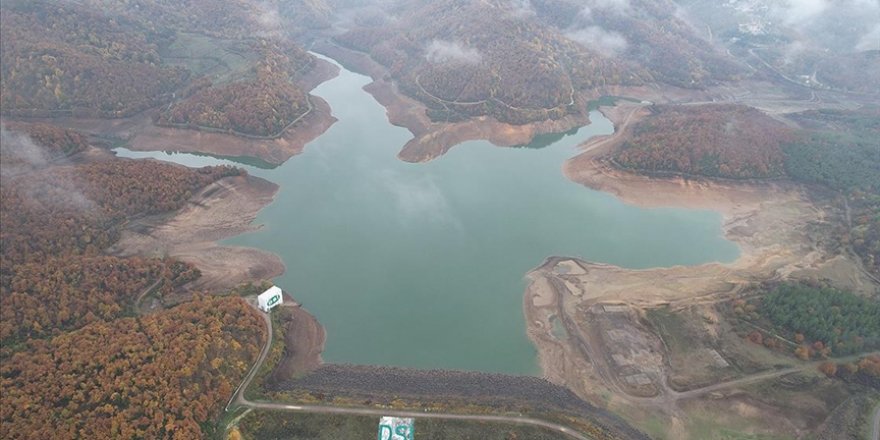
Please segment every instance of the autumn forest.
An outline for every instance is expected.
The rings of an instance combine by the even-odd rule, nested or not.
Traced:
[[[251,364],[266,335],[262,319],[238,297],[205,298],[142,317],[135,302],[144,292],[161,297],[200,275],[197,267],[169,258],[120,258],[104,254],[104,250],[118,239],[121,228],[131,219],[178,210],[199,189],[226,176],[238,175],[241,171],[229,168],[190,169],[156,162],[139,163],[108,157],[101,160],[78,163],[89,147],[81,133],[41,125],[13,124],[4,133],[2,161],[4,168],[0,206],[2,269],[0,273],[0,378],[4,392],[0,401],[0,436],[7,438],[201,438],[203,425],[214,417]],[[36,161],[19,153],[27,147],[51,160]]]

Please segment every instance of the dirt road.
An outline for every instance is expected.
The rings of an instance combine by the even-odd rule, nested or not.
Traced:
[[[267,326],[268,336],[266,343],[250,371],[231,397],[225,408],[227,413],[234,401],[235,405],[256,409],[261,409],[311,413],[371,416],[387,416],[491,422],[538,426],[558,432],[579,440],[593,440],[576,430],[563,425],[527,417],[516,416],[471,415],[461,414],[430,412],[398,411],[382,409],[307,405],[295,405],[282,403],[264,402],[253,402],[246,399],[245,393],[260,367],[266,359],[272,344],[273,327],[270,314],[260,312]],[[249,299],[248,303],[256,308],[254,299]]]
[[[136,298],[134,304],[135,309],[139,311],[140,314],[145,314],[141,304],[145,296],[152,292],[159,284],[162,280],[158,279],[143,290]]]

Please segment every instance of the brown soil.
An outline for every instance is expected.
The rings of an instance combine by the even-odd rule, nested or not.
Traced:
[[[149,256],[173,256],[196,265],[202,271],[202,277],[188,286],[192,289],[220,292],[245,282],[269,279],[283,274],[285,269],[280,257],[257,249],[217,245],[217,241],[256,229],[251,224],[259,210],[271,202],[278,187],[272,183],[252,176],[223,178],[204,188],[191,199],[188,205],[173,214],[143,219],[129,225],[119,241],[107,252],[120,256],[144,255]]]
[[[405,145],[397,157],[408,162],[426,162],[442,155],[458,144],[472,140],[487,140],[497,146],[513,146],[527,144],[538,134],[563,132],[590,123],[587,116],[568,116],[557,120],[521,125],[506,124],[489,117],[473,118],[465,122],[451,123],[441,123],[433,122],[426,116],[426,107],[421,103],[401,93],[391,79],[385,67],[375,62],[366,54],[344,48],[322,40],[314,46],[314,50],[323,53],[355,71],[368,75],[374,81],[363,88],[386,108],[388,119],[394,125],[406,128],[415,136]],[[586,106],[586,102],[580,102],[576,105]]]
[[[284,336],[285,350],[283,358],[272,372],[268,380],[268,386],[300,377],[318,368],[322,363],[321,355],[326,337],[324,329],[313,316],[303,309],[301,305],[287,301],[282,305],[289,313],[289,317],[284,324]]]
[[[718,302],[743,292],[746,287],[762,281],[790,278],[830,279],[838,286],[866,294],[876,294],[880,287],[864,275],[857,263],[843,256],[827,253],[822,246],[823,238],[816,233],[829,228],[814,227],[832,217],[832,207],[821,206],[811,199],[802,187],[788,182],[726,182],[677,178],[651,178],[616,169],[603,157],[616,147],[620,132],[645,113],[639,104],[624,103],[604,112],[618,129],[615,135],[592,139],[583,146],[583,153],[565,163],[564,172],[570,179],[591,188],[612,193],[627,203],[648,207],[670,206],[712,210],[722,213],[724,236],[739,245],[742,255],[730,264],[711,263],[693,267],[676,267],[636,270],[560,257],[549,258],[544,264],[529,273],[530,283],[523,298],[528,336],[537,347],[544,376],[552,382],[568,387],[582,398],[614,408],[638,408],[668,416],[674,432],[688,416],[677,403],[681,399],[702,399],[722,388],[710,386],[702,391],[675,392],[664,380],[658,397],[644,397],[621,385],[618,366],[612,359],[614,352],[595,330],[596,319],[587,312],[608,305],[622,305],[623,309],[639,311],[668,304],[674,309]],[[562,322],[566,336],[559,337],[553,322]],[[775,374],[771,371],[752,375],[755,381]]]

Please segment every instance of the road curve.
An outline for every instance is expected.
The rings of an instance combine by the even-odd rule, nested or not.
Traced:
[[[563,425],[533,418],[519,416],[471,415],[435,412],[397,411],[393,410],[366,408],[307,405],[300,405],[266,402],[253,402],[245,399],[245,393],[260,367],[265,360],[271,348],[273,336],[273,328],[270,314],[259,312],[263,317],[268,331],[267,340],[251,370],[235,391],[225,407],[227,413],[233,403],[237,405],[254,409],[263,409],[310,413],[336,414],[370,416],[390,416],[455,420],[494,422],[536,426],[562,433],[572,438],[580,440],[593,440],[574,429]],[[256,308],[254,301],[247,301],[252,307]]]
[[[669,389],[676,400],[689,398],[698,396],[712,392],[737,386],[750,384],[785,375],[816,368],[812,363],[806,366],[801,366],[759,373],[732,380],[726,382],[722,382],[687,391],[679,392]]]
[[[273,338],[273,328],[270,314],[264,313],[256,306],[255,302],[250,299],[246,299],[249,305],[255,308],[263,318],[268,332],[268,336],[265,344],[262,349],[260,354],[246,377],[238,386],[225,407],[225,411],[228,412],[230,405],[234,402],[238,405],[249,406],[250,402],[245,399],[244,395],[246,390],[255,376],[257,372],[267,356],[271,347]]]
[[[571,428],[562,425],[528,417],[481,415],[470,415],[446,413],[407,411],[401,411],[381,409],[302,405],[298,405],[275,403],[268,403],[245,401],[245,406],[258,409],[279,410],[297,412],[354,415],[367,416],[392,416],[401,417],[475,421],[508,423],[510,424],[531,425],[545,428],[562,433],[579,440],[593,440]]]

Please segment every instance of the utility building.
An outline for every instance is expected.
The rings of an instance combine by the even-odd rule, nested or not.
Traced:
[[[412,418],[402,418],[383,416],[380,421],[378,431],[378,440],[414,440],[414,422]]]
[[[267,290],[259,295],[258,296],[258,302],[259,308],[263,311],[268,313],[270,309],[283,303],[282,295],[282,291],[278,286],[273,286]]]

